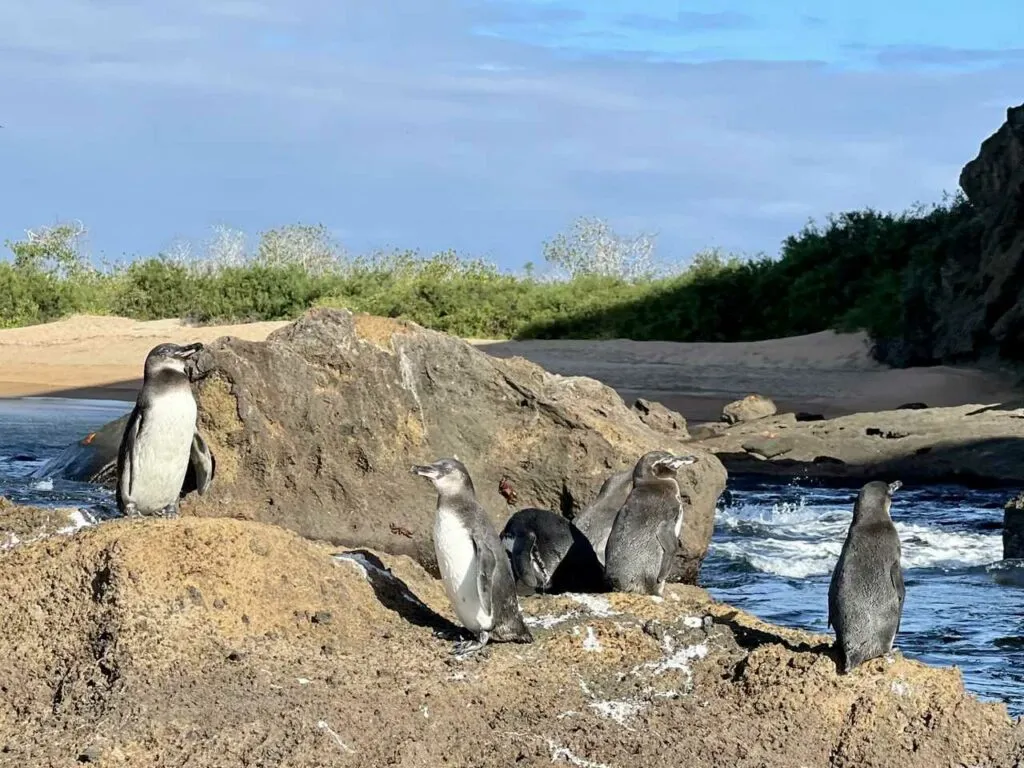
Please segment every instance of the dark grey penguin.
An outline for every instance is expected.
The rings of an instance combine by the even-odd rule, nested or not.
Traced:
[[[614,591],[661,595],[678,548],[684,509],[675,472],[682,466],[696,462],[695,456],[677,456],[661,451],[653,451],[642,456],[633,469],[633,488],[613,524],[606,547],[605,573],[609,585]]]
[[[900,625],[905,593],[901,563],[901,546],[898,533],[890,517],[891,496],[903,484],[899,481],[888,484],[874,480],[862,487],[855,504],[852,522],[831,579],[828,597],[828,624],[835,629],[842,671],[850,672],[863,662],[890,653]]]
[[[612,475],[605,480],[595,500],[578,515],[573,522],[579,530],[589,540],[602,567],[605,565],[605,553],[607,541],[617,514],[625,503],[633,487],[633,469],[631,468]]]
[[[200,493],[205,492],[212,478],[213,460],[205,443],[196,431],[197,408],[185,362],[203,347],[198,343],[185,346],[167,343],[152,348],[145,361],[143,386],[124,429],[118,453],[116,498],[119,511],[126,516],[151,515],[176,516],[186,475],[192,465],[194,485]]]
[[[516,512],[508,520],[500,536],[509,558],[519,594],[604,591],[603,569],[586,537],[565,517],[544,509],[528,508]]]
[[[459,655],[480,651],[489,641],[530,643],[534,640],[522,617],[510,563],[488,514],[476,500],[474,486],[466,468],[458,459],[437,460],[432,464],[411,467],[413,473],[431,480],[438,494],[433,534],[436,556],[444,587],[456,613],[465,627],[477,636],[477,640],[457,644],[453,651]]]

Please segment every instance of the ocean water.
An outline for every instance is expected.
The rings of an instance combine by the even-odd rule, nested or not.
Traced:
[[[1010,491],[976,491],[953,486],[903,486],[893,499],[892,515],[902,538],[906,602],[897,647],[907,656],[932,664],[959,666],[969,689],[983,699],[1005,701],[1013,714],[1024,714],[1024,567],[1000,561],[1002,506]],[[819,487],[806,483],[733,477],[729,485],[731,500],[720,503],[712,545],[700,579],[713,595],[773,623],[826,633],[828,581],[844,540],[858,488]],[[72,442],[128,411],[131,403],[32,398],[0,401],[0,494],[21,503],[80,506],[101,517],[113,507],[110,492],[89,484],[31,479],[29,473]]]

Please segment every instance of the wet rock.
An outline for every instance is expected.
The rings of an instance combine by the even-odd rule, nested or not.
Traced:
[[[733,424],[752,421],[775,415],[777,411],[776,405],[771,399],[758,394],[750,394],[740,400],[735,401],[724,406],[721,420],[728,424]]]
[[[623,594],[526,598],[521,603],[537,639],[529,645],[493,644],[485,656],[459,663],[448,652],[459,629],[441,584],[408,557],[337,551],[274,526],[224,518],[108,522],[78,535],[45,540],[0,555],[0,741],[4,765],[63,765],[102,744],[101,764],[222,766],[235,765],[456,765],[497,766],[545,764],[575,757],[582,765],[674,767],[685,754],[687,766],[846,766],[923,768],[951,765],[1012,766],[1023,743],[1003,704],[984,703],[965,693],[958,670],[933,668],[900,657],[868,661],[855,675],[839,676],[826,637],[770,625],[716,600],[695,586],[668,585],[663,601]],[[190,584],[221,593],[236,611],[244,608],[252,623],[245,625],[204,604],[179,614],[168,609]],[[294,613],[328,611],[335,617],[327,629],[294,620]],[[261,541],[275,567],[252,555],[251,540]],[[94,584],[106,583],[104,600],[95,600]]]
[[[594,497],[607,475],[634,465],[639,455],[654,448],[688,453],[690,446],[644,424],[613,390],[589,378],[556,376],[521,358],[497,359],[461,340],[408,323],[336,310],[314,310],[260,342],[226,338],[207,345],[196,361],[201,430],[218,461],[218,475],[205,496],[187,496],[182,514],[237,517],[275,523],[310,538],[410,555],[429,568],[435,568],[431,529],[437,496],[427,482],[410,474],[411,465],[455,455],[468,465],[479,498],[500,530],[510,510],[500,491],[502,480],[515,491],[518,506],[551,509],[572,517]],[[700,451],[698,462],[679,471],[681,490],[689,506],[673,578],[693,582],[712,535],[714,503],[725,485],[725,470],[713,455]]]
[[[1003,534],[1002,539],[1003,545],[1003,559],[1019,559],[1024,558],[1024,493],[1020,493],[1004,505]]]

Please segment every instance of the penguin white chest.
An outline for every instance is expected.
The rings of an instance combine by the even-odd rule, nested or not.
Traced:
[[[154,511],[174,502],[179,495],[189,462],[192,440],[196,426],[197,406],[190,390],[185,387],[159,395],[147,409],[133,447],[133,473],[131,497],[141,511]]]
[[[485,610],[481,603],[478,585],[480,566],[471,534],[457,514],[442,508],[437,511],[434,528],[434,539],[435,551],[445,590],[459,619],[467,629],[476,632],[493,629],[493,611]]]

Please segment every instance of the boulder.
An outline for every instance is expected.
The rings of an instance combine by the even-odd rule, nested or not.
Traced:
[[[696,586],[669,585],[661,602],[634,595],[531,597],[520,601],[536,641],[527,645],[493,645],[475,657],[455,662],[448,652],[459,631],[442,586],[411,559],[363,550],[339,552],[274,526],[227,519],[111,521],[68,537],[50,538],[0,555],[0,764],[16,766],[93,764],[119,768],[172,765],[218,768],[231,766],[462,765],[504,768],[509,765],[670,766],[732,766],[765,768],[835,766],[923,768],[962,765],[1010,766],[1021,757],[1021,726],[1014,726],[1002,704],[983,703],[964,692],[959,670],[931,668],[904,658],[868,662],[854,674],[839,676],[826,637],[776,627],[714,600]]]
[[[722,416],[722,421],[728,424],[747,422],[775,415],[777,411],[775,403],[769,398],[756,394],[750,394],[740,400],[730,403],[723,407]]]
[[[794,414],[784,414],[730,426],[689,443],[716,453],[731,474],[742,474],[847,479],[860,481],[888,477],[906,482],[957,483],[981,486],[1019,486],[1024,483],[1024,415],[1013,403],[999,406],[974,405],[943,408],[930,408],[861,413],[818,421],[798,421]]]
[[[195,362],[201,430],[217,460],[217,476],[205,497],[187,496],[182,514],[237,517],[278,524],[311,538],[412,556],[429,568],[435,569],[431,529],[436,497],[429,484],[409,473],[411,465],[455,455],[469,467],[479,499],[501,528],[510,511],[504,498],[515,498],[518,506],[547,508],[572,517],[594,497],[607,475],[632,466],[640,455],[652,449],[692,452],[680,439],[650,428],[608,387],[588,378],[556,376],[521,358],[495,359],[461,340],[408,323],[334,310],[315,310],[257,343],[227,337],[207,346]],[[673,579],[694,582],[712,534],[715,502],[725,486],[726,472],[714,455],[696,449],[700,460],[679,472],[681,490],[689,505]]]
[[[682,415],[658,402],[641,398],[634,401],[633,408],[640,420],[656,431],[669,435],[679,440],[689,440],[686,421]]]
[[[1021,493],[1007,502],[1004,507],[1003,534],[1003,560],[1024,558],[1024,493]]]
[[[53,535],[69,533],[94,522],[89,516],[75,508],[59,508],[16,505],[5,497],[0,497],[0,550],[6,549]]]

